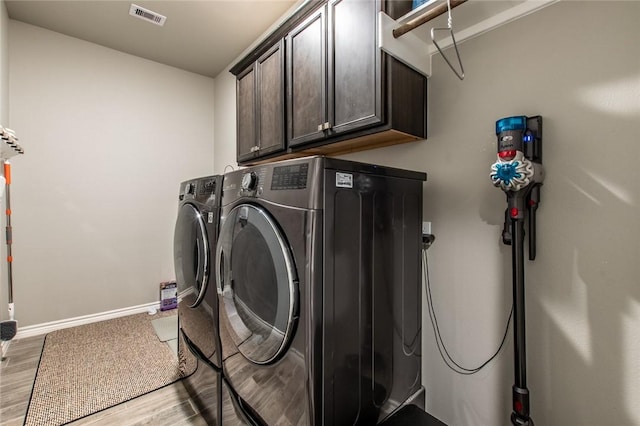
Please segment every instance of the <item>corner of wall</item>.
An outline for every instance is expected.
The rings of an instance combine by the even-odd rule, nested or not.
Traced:
[[[215,77],[214,120],[214,173],[223,173],[227,166],[237,167],[236,156],[236,108],[235,77],[227,70]]]

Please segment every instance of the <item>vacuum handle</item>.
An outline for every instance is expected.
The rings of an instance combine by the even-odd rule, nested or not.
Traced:
[[[529,260],[533,261],[536,257],[536,214],[540,199],[540,185],[538,184],[531,189],[528,200],[527,204],[528,210],[528,229],[529,251]]]
[[[509,211],[508,207],[505,211],[504,216],[504,223],[502,233],[502,238],[503,244],[507,245],[511,245],[512,243],[512,238],[510,220],[509,215]]]

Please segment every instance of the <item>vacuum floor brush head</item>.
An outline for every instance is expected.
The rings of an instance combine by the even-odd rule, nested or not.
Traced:
[[[0,321],[0,340],[7,341],[12,340],[15,336],[17,332],[17,321],[13,320],[9,320],[5,321]]]

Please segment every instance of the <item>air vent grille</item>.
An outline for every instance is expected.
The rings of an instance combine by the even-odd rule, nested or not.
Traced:
[[[144,20],[155,24],[161,26],[163,26],[166,20],[166,17],[157,13],[134,4],[131,4],[129,13],[130,15]]]

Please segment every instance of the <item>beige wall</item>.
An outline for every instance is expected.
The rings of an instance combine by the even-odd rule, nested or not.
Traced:
[[[172,246],[179,184],[182,180],[211,173],[213,169],[213,79],[208,78],[142,59],[16,21],[10,21],[10,80],[12,125],[21,138],[26,154],[13,160],[13,206],[15,293],[16,315],[21,327],[155,302],[159,299],[159,282],[174,278]]]
[[[3,0],[0,0],[0,123],[4,126],[9,126],[9,77],[8,68],[9,70],[8,51],[9,19],[5,4]]]
[[[506,198],[489,183],[488,171],[495,158],[495,120],[509,115],[542,115],[544,119],[544,161],[547,173],[539,211],[538,260],[526,264],[528,373],[533,419],[539,425],[640,425],[640,235],[640,171],[636,164],[640,156],[640,45],[640,2],[561,2],[466,42],[459,48],[467,77],[461,83],[438,56],[434,58],[433,75],[429,81],[429,140],[350,155],[350,159],[426,171],[424,219],[432,222],[436,240],[429,253],[432,293],[442,335],[451,354],[464,366],[475,367],[488,358],[499,345],[511,304],[511,250],[499,241]],[[513,382],[513,342],[511,335],[498,358],[475,376],[461,376],[448,370],[439,356],[425,306],[423,367],[428,410],[450,425],[488,426],[509,425],[511,386]],[[220,173],[222,164],[235,162],[232,137],[216,140],[216,169]],[[226,75],[216,78],[216,87],[233,83]],[[217,131],[226,124],[216,120]]]

